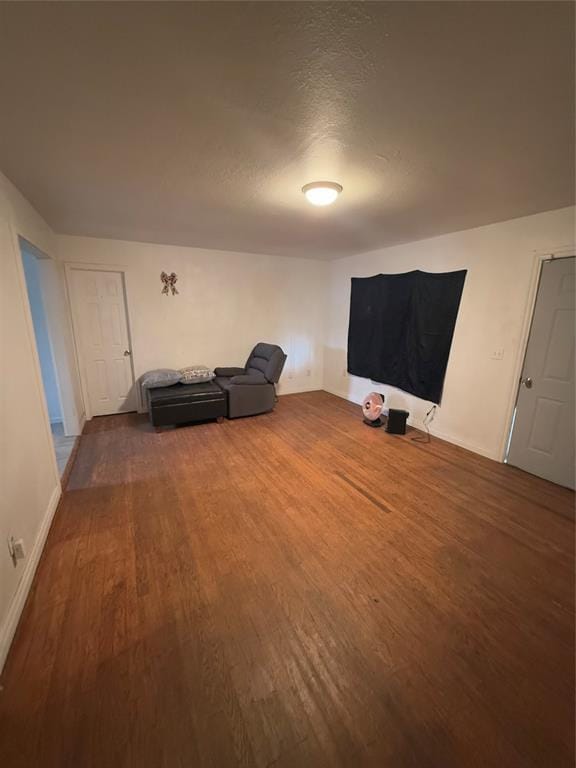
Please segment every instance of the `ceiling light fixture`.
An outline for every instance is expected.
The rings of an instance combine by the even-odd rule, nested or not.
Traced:
[[[337,199],[338,195],[342,192],[343,188],[340,184],[333,182],[322,181],[309,183],[302,187],[302,191],[305,195],[307,199],[312,205],[319,206],[326,206],[331,204]]]

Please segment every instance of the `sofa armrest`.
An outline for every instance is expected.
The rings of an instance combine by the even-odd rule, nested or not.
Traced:
[[[268,384],[268,382],[264,375],[260,373],[255,374],[251,374],[237,375],[233,376],[230,380],[230,385],[259,385]]]
[[[238,367],[218,367],[213,370],[216,376],[228,377],[232,377],[242,375],[245,373],[245,369]]]

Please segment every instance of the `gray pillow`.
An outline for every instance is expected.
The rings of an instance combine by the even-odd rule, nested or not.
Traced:
[[[181,381],[181,375],[180,371],[172,369],[156,369],[146,372],[141,378],[141,385],[143,389],[147,389],[170,386]]]

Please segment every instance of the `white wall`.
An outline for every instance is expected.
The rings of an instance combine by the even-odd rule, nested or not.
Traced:
[[[398,390],[345,374],[351,276],[362,277],[380,273],[399,273],[417,269],[434,272],[468,269],[448,366],[442,403],[431,429],[432,433],[492,458],[502,458],[522,356],[522,343],[530,308],[530,293],[539,253],[564,250],[574,244],[574,208],[566,208],[359,255],[330,263],[329,289],[324,357],[324,388],[358,403],[372,390],[385,393],[387,406],[405,408],[411,412],[411,422],[418,425],[430,404]],[[491,360],[491,352],[504,349],[504,359]]]
[[[55,239],[50,229],[7,180],[0,173],[0,670],[18,620],[51,519],[60,495],[60,481],[54,455],[27,297],[18,239],[20,234],[47,254],[55,254]],[[8,553],[6,542],[9,535],[24,539],[28,556],[14,567]]]
[[[253,345],[259,341],[278,343],[286,351],[288,358],[279,389],[280,394],[322,388],[322,351],[326,265],[321,262],[299,259],[69,236],[59,236],[58,241],[59,256],[63,262],[122,267],[126,268],[126,285],[136,378],[148,370],[160,367],[179,368],[190,364],[223,365],[243,365]],[[161,271],[178,273],[178,296],[162,295]]]

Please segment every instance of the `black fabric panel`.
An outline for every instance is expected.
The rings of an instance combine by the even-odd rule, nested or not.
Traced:
[[[436,403],[440,402],[452,339],[467,270],[445,273],[428,273],[417,270],[408,273],[387,275],[382,274],[367,278],[352,278],[348,347],[348,373],[396,387],[426,400]]]

